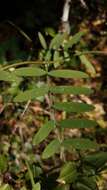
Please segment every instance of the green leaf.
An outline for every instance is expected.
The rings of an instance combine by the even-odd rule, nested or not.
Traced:
[[[54,51],[53,60],[56,62],[60,60],[60,55],[59,51],[55,50],[57,51]]]
[[[57,186],[57,188],[56,186],[54,190],[70,190],[70,184],[62,184],[64,185],[61,184]]]
[[[68,162],[65,164],[64,165],[61,169],[60,174],[57,180],[59,183],[64,184],[69,183],[73,183],[77,178],[77,172],[75,164],[72,162]]]
[[[47,44],[45,39],[43,35],[39,32],[38,35],[39,39],[41,44],[44,49],[47,49]]]
[[[0,185],[0,190],[13,190],[13,189],[10,185],[6,184],[5,184],[1,186]]]
[[[52,56],[52,54],[50,50],[48,51],[47,52],[44,58],[45,58],[45,61],[50,61]]]
[[[19,92],[17,96],[14,98],[14,102],[24,102],[30,100],[34,100],[39,97],[44,96],[48,93],[48,86],[47,85],[43,85],[43,86],[35,88],[31,90],[27,90],[23,92]]]
[[[32,185],[32,189],[34,187],[35,183],[32,171],[30,166],[27,160],[25,160],[26,165],[28,170],[29,177]]]
[[[54,51],[53,58],[54,64],[55,69],[56,68],[60,65],[61,61],[61,59],[59,51],[55,50],[57,51]]]
[[[107,161],[107,152],[101,152],[99,153],[95,153],[87,156],[83,158],[84,162],[92,166],[97,169],[101,168],[103,165],[104,167],[104,165]]]
[[[39,130],[36,134],[33,139],[33,144],[36,145],[37,145],[44,140],[55,127],[54,121],[49,121],[45,123]]]
[[[42,158],[45,159],[46,159],[52,156],[59,151],[60,147],[60,143],[58,139],[55,139],[51,141],[46,147],[42,154]]]
[[[34,165],[32,165],[32,167],[33,177],[36,178],[40,176],[43,172],[42,168],[38,166]],[[32,156],[33,157],[35,161],[35,153],[34,155],[32,151],[32,155],[31,153],[30,157],[32,160]]]
[[[49,72],[48,71],[48,75],[49,75],[53,77],[66,78],[72,78],[77,79],[84,78],[88,78],[89,76],[85,73],[81,71],[71,70],[64,69],[60,70],[53,70]]]
[[[6,82],[17,81],[21,79],[17,77],[17,76],[10,72],[4,71],[0,71],[0,81],[8,81]]]
[[[65,111],[69,113],[69,112],[78,113],[86,112],[91,111],[94,109],[94,106],[84,103],[74,102],[57,102],[53,105],[53,109],[54,108],[60,111]]]
[[[76,186],[76,190],[91,190],[93,189],[89,188],[85,185],[80,182],[77,182]]]
[[[51,35],[49,36],[54,37],[56,34],[55,30],[53,28],[49,27],[48,27],[44,29],[46,30],[45,31],[46,35]]]
[[[41,190],[41,186],[39,182],[34,185],[32,190]]]
[[[65,44],[64,48],[67,50],[68,48],[72,48],[72,46],[78,43],[79,42],[80,42],[81,37],[85,35],[87,33],[83,31],[81,31],[75,34],[75,35],[70,37],[70,38]]]
[[[50,44],[49,49],[58,49],[63,43],[65,36],[65,34],[58,34],[60,33],[56,34],[54,38],[52,39]]]
[[[51,87],[50,88],[50,92],[54,93],[65,94],[72,94],[76,95],[83,94],[88,95],[92,93],[93,92],[90,88],[82,87],[77,86],[79,87],[69,86],[53,86]]]
[[[46,71],[45,71],[42,69],[35,67],[24,67],[20,68],[14,70],[16,71],[13,71],[15,75],[16,74],[17,76],[30,77],[37,77],[46,75]]]
[[[88,71],[92,74],[95,75],[96,73],[95,69],[91,63],[85,55],[80,55],[79,57],[81,61],[85,66]]]
[[[80,182],[92,190],[98,190],[96,182],[94,177],[83,177],[79,179]]]
[[[0,155],[0,173],[2,173],[6,171],[7,169],[8,163],[7,159],[4,155]]]
[[[84,119],[67,119],[63,120],[59,122],[58,121],[58,125],[62,127],[63,128],[89,128],[97,126],[97,122],[92,120]]]
[[[25,186],[24,186],[19,190],[27,190]]]
[[[80,150],[83,150],[94,149],[98,148],[98,144],[95,142],[88,139],[82,138],[72,138],[74,139],[67,138],[69,139],[65,139],[62,144],[64,147],[68,149],[73,148]]]

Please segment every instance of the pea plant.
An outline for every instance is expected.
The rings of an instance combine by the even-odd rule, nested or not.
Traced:
[[[36,147],[42,144],[48,138],[47,144],[40,156],[43,161],[49,160],[57,157],[60,161],[59,160],[60,165],[57,169],[57,171],[55,167],[51,172],[51,174],[55,172],[56,176],[52,183],[54,184],[51,190],[98,190],[98,186],[97,183],[99,174],[106,168],[107,154],[106,152],[101,152],[100,147],[95,140],[79,136],[71,137],[70,134],[70,130],[76,129],[81,131],[82,130],[89,129],[97,126],[97,122],[86,117],[85,113],[92,111],[95,107],[82,101],[79,97],[81,95],[89,95],[94,92],[88,87],[87,82],[90,78],[91,75],[95,75],[95,70],[93,66],[89,61],[83,52],[80,51],[79,45],[81,42],[82,38],[85,34],[85,32],[79,32],[73,36],[69,36],[65,33],[54,34],[54,37],[50,41],[50,43],[47,43],[45,37],[40,33],[38,34],[42,49],[39,53],[38,60],[34,61],[27,61],[6,66],[0,68],[0,81],[11,83],[11,87],[9,89],[9,93],[11,94],[12,100],[15,103],[22,104],[23,102],[34,101],[36,100],[45,103],[46,107],[45,109],[48,115],[48,119],[46,118],[43,125],[32,138],[32,145]],[[38,182],[34,177],[30,168],[28,162],[26,162],[33,190],[41,190],[46,188],[43,187],[41,178],[38,178]],[[26,89],[20,88],[21,84],[27,77],[30,83],[31,78],[35,83],[33,87]],[[73,59],[78,59],[84,66],[82,71],[80,71],[81,65],[73,65]],[[77,80],[82,80],[86,84],[82,86],[75,85]],[[54,137],[49,140],[48,137],[52,133]],[[69,135],[65,135],[65,130],[69,130]],[[60,114],[60,119],[57,119],[57,114]],[[78,50],[75,48],[78,44]],[[84,71],[88,71],[88,74]]]

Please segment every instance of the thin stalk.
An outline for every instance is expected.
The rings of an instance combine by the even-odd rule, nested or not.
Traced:
[[[84,0],[80,0],[81,3],[83,7],[87,9],[88,8]]]
[[[69,36],[70,32],[70,27],[69,18],[70,8],[70,4],[71,0],[65,0],[64,7],[63,6],[63,11],[61,19],[61,23],[59,27],[59,32],[65,33],[64,32],[68,34]]]
[[[54,121],[54,124],[56,124],[55,115],[54,111],[52,107],[53,103],[53,97],[51,93],[49,92],[47,96],[46,97],[49,108],[50,114],[50,119]],[[47,74],[46,78],[46,82],[48,86],[52,85],[49,83],[51,83],[50,78]],[[48,71],[48,65],[49,64],[45,65],[46,71],[47,73]]]
[[[75,55],[73,56],[78,56],[88,54],[97,54],[95,55],[100,54],[107,56],[107,52],[101,51],[85,51],[81,52],[79,51],[75,51]]]
[[[63,159],[64,163],[66,161],[65,150],[63,146],[61,149],[61,154],[60,155],[62,161]],[[64,129],[61,129],[61,139],[63,142],[64,138]],[[66,119],[66,112],[64,110],[62,113],[62,118],[63,120]],[[63,95],[63,100],[61,101],[66,102],[67,102],[67,96],[65,95]]]
[[[17,66],[28,65],[32,64],[39,65],[37,64],[41,65],[39,64],[45,64],[46,66],[47,62],[47,61],[22,61],[24,62],[19,62],[8,65],[1,68],[0,69],[1,70],[8,70],[9,69],[19,67]],[[70,52],[75,54],[74,55],[74,56],[78,56],[88,54],[96,54],[94,55],[101,54],[107,56],[107,52],[101,51],[85,51],[81,52],[75,51],[77,52]],[[55,62],[53,61],[48,61],[48,65],[49,64],[51,64]],[[67,58],[63,60],[66,61],[66,59],[70,58],[69,57],[65,57]],[[62,61],[61,62],[62,64]]]
[[[55,131],[55,133],[60,143],[61,141],[61,144],[63,140],[63,136],[62,131],[59,131],[61,130],[57,128],[56,123],[55,114],[55,110],[56,109],[52,108],[52,106],[54,102],[54,98],[52,94],[52,93],[49,92],[47,96],[46,97],[49,108],[50,115],[50,119],[54,121],[54,125],[56,126]],[[60,151],[60,158],[64,163],[65,161],[65,157],[64,148],[62,147]],[[49,75],[48,77],[47,75],[46,82],[48,85],[48,86],[52,86],[51,85],[50,83],[51,83]],[[48,65],[45,65],[46,70],[48,73]]]
[[[13,27],[24,37],[26,38],[24,39],[26,39],[31,43],[32,43],[32,39],[18,26],[11,21],[7,20],[7,23],[11,25]]]
[[[69,21],[69,16],[70,8],[70,4],[71,0],[65,0],[65,3],[63,8],[63,12],[61,20],[63,22],[69,22],[68,19]]]
[[[33,175],[28,162],[27,161],[26,159],[25,161],[28,171],[31,182],[32,186],[32,189],[35,185],[35,182],[33,176]]]
[[[31,102],[31,100],[27,100],[29,101],[27,102],[23,111],[21,115],[21,118],[23,118],[25,114],[28,109]]]
[[[47,64],[47,62],[45,61],[21,61],[23,62],[19,62],[8,65],[1,68],[0,69],[1,70],[6,70],[20,66],[24,65],[37,64],[35,65],[40,64]],[[49,65],[50,64],[54,63],[54,61],[49,61]]]

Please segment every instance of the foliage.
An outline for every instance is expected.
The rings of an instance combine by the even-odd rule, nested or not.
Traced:
[[[44,170],[44,162],[53,159],[59,159],[59,166],[57,166],[57,170],[53,167],[52,171],[44,175],[45,171],[39,173],[38,171],[35,175],[31,166],[34,162],[29,163],[25,155],[23,159],[28,172],[26,181],[30,182],[30,189],[35,190],[49,189],[49,184],[52,180],[53,187],[51,189],[62,189],[70,190],[71,187],[74,190],[97,190],[97,176],[106,168],[107,154],[104,152],[99,153],[101,145],[96,142],[96,140],[84,137],[71,137],[65,135],[65,129],[79,129],[79,130],[92,128],[97,126],[97,122],[86,117],[86,113],[94,110],[94,106],[87,103],[78,98],[79,95],[90,95],[93,91],[87,87],[87,83],[90,79],[90,76],[95,76],[95,70],[93,66],[89,61],[85,55],[84,50],[81,51],[79,44],[86,32],[80,32],[72,36],[67,36],[67,34],[55,34],[48,45],[43,35],[39,32],[38,36],[42,47],[39,53],[37,61],[31,61],[13,64],[5,67],[2,66],[0,70],[0,81],[5,81],[8,85],[8,95],[15,104],[23,103],[27,101],[40,101],[42,105],[45,104],[45,110],[48,115],[44,120],[43,124],[33,137],[31,146],[38,148],[44,141],[46,146],[40,154],[38,163],[41,165],[39,169]],[[5,173],[7,162],[1,156],[0,163],[0,171]],[[75,81],[79,80],[86,81],[86,86],[75,86]],[[79,65],[72,65],[72,59],[76,57],[79,61]],[[12,188],[7,185],[3,185],[2,190]],[[57,112],[61,114],[61,118],[59,121],[56,117]],[[22,187],[22,190],[29,188],[29,183]],[[23,85],[28,78],[28,84],[24,89]],[[84,66],[80,72],[81,65],[81,61]],[[31,85],[31,80],[34,80],[34,85]],[[53,134],[52,138],[48,139],[50,134]],[[47,182],[46,187],[44,181],[46,177]],[[68,158],[68,153],[70,156],[70,161]],[[72,155],[74,155],[74,159],[72,159]],[[73,97],[70,97],[71,93]],[[3,166],[5,162],[5,168]],[[53,178],[52,175],[56,175]],[[26,66],[22,65],[26,64]]]

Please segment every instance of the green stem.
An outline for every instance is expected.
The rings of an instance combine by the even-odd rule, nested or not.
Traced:
[[[35,65],[40,64],[47,64],[47,61],[21,61],[23,62],[19,62],[15,63],[5,66],[2,68],[0,69],[3,70],[7,70],[11,68],[13,68],[24,65],[37,64]],[[74,56],[78,56],[86,54],[101,54],[107,56],[107,53],[103,51],[84,51],[82,52],[76,51]],[[50,64],[54,63],[54,61],[48,61],[48,64]],[[68,59],[68,58],[69,57],[65,58]]]
[[[107,56],[107,52],[101,51],[85,51],[81,52],[79,51],[75,51],[75,56],[78,56],[88,54],[101,54]]]
[[[37,64],[45,64],[48,62],[44,61],[22,61],[24,62],[19,62],[8,65],[1,68],[1,70],[6,70],[12,68],[13,68],[24,65]],[[54,61],[50,61],[49,64],[55,63],[54,62]]]
[[[55,109],[53,108],[52,107],[52,106],[54,102],[54,98],[52,94],[52,93],[49,92],[47,96],[48,103],[50,115],[50,119],[54,121],[54,125],[56,126],[55,131],[55,133],[60,143],[62,143],[63,139],[63,132],[58,129],[56,125],[55,113]],[[65,157],[64,148],[62,147],[60,151],[60,158],[64,163],[65,161]],[[52,86],[51,85],[50,83],[51,83],[49,75],[48,77],[47,75],[46,82],[48,85],[48,86]],[[49,64],[45,65],[46,70],[48,73],[48,65]]]
[[[31,182],[32,186],[32,189],[35,185],[35,183],[32,172],[30,168],[29,164],[27,160],[25,160],[25,161],[28,171]]]

